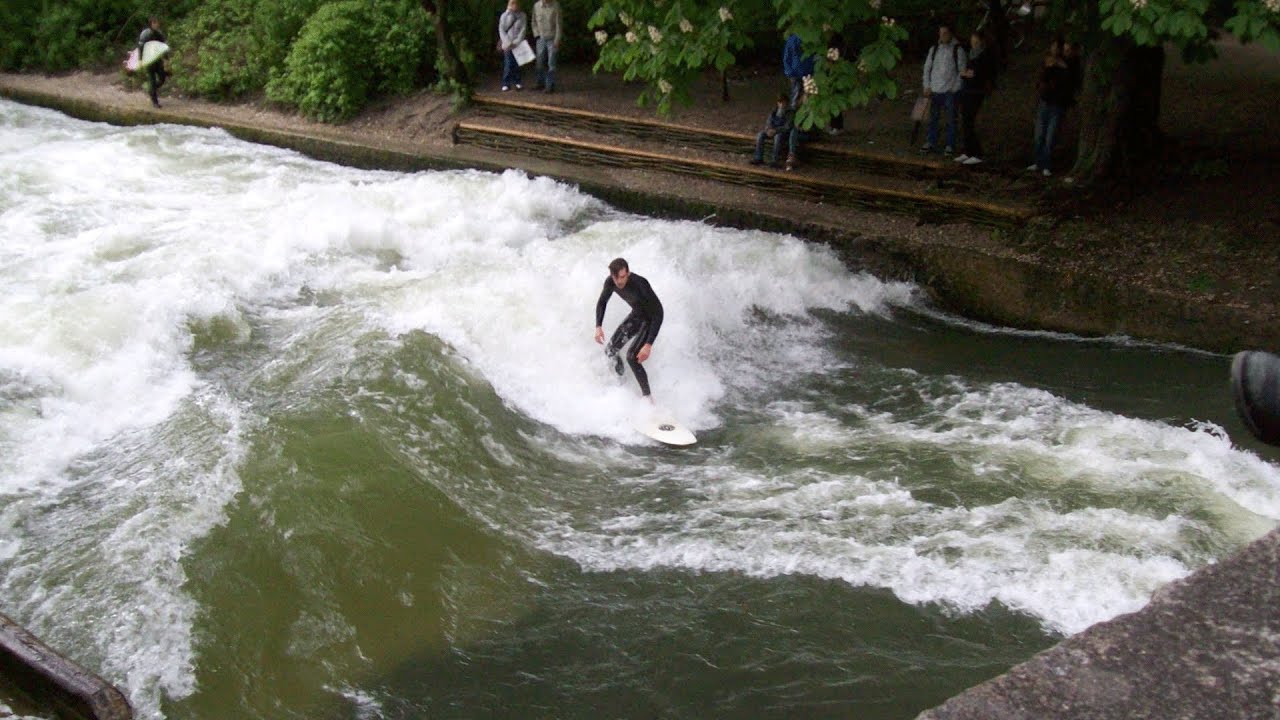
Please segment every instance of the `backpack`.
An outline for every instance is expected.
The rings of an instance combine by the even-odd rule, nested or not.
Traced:
[[[961,48],[961,44],[957,42],[952,43],[953,63],[958,73],[959,69],[958,54]],[[934,44],[931,48],[928,56],[926,62],[930,60],[934,57],[938,44]]]

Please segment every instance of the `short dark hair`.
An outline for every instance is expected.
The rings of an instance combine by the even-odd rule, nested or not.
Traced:
[[[779,93],[776,98],[776,102],[781,103],[789,103],[789,96],[785,93]]]
[[[620,271],[625,269],[629,271],[629,266],[626,260],[619,257],[609,263],[609,269],[611,276],[616,276]]]

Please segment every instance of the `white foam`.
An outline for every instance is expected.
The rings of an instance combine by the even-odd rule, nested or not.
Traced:
[[[575,527],[549,526],[536,542],[593,570],[681,568],[707,572],[737,572],[760,577],[801,574],[890,589],[906,603],[937,603],[956,612],[975,612],[994,602],[1038,618],[1047,629],[1066,634],[1143,606],[1155,589],[1270,528],[1280,516],[1280,470],[1230,446],[1219,433],[1121,417],[1062,400],[1044,392],[1010,384],[971,386],[952,378],[923,393],[934,412],[901,420],[888,413],[848,407],[852,417],[839,419],[798,401],[774,404],[777,425],[758,436],[765,448],[776,442],[790,452],[836,459],[836,465],[869,466],[865,471],[809,468],[772,474],[745,472],[733,465],[655,470],[644,477],[675,478],[680,503],[665,503],[662,511],[626,507]],[[989,489],[972,499],[936,491],[928,477],[907,476],[929,466],[922,457],[945,459],[974,474],[974,485]],[[876,463],[862,463],[863,448],[879,448]],[[1092,507],[1098,497],[1115,499],[1116,507]],[[1196,517],[1172,512],[1169,507],[1195,509]],[[891,461],[890,447],[911,460]],[[1071,496],[1086,497],[1074,507]]]

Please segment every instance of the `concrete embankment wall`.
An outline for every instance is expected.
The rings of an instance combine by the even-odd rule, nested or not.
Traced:
[[[7,616],[0,615],[0,672],[15,685],[27,693],[36,704],[55,709],[62,714],[90,720],[131,720],[133,716],[132,708],[122,693],[105,680],[57,652]]]
[[[923,720],[1280,720],[1280,530],[1273,531],[1229,558],[1161,589],[1143,610],[1093,626],[994,679],[969,690],[918,717]]]

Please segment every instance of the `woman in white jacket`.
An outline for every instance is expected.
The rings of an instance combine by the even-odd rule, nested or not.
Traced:
[[[498,48],[504,56],[502,83],[502,91],[509,91],[513,85],[516,90],[522,90],[521,75],[521,67],[514,55],[514,48],[525,39],[527,27],[527,16],[520,8],[519,0],[509,0],[506,11],[500,16],[498,24]]]

